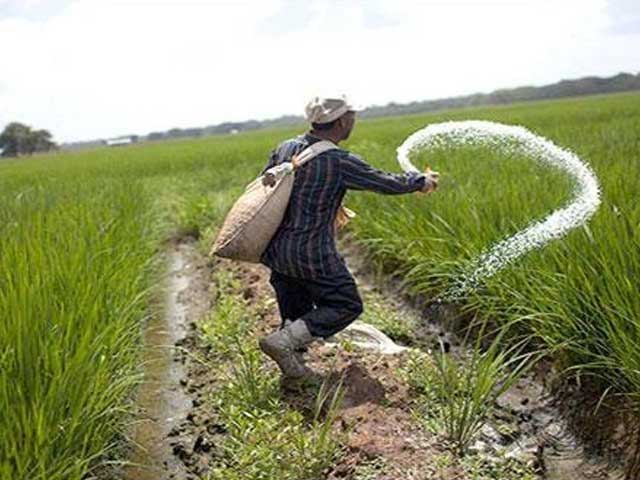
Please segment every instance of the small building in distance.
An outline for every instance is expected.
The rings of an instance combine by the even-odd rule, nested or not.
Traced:
[[[137,142],[137,136],[124,136],[115,138],[107,139],[103,141],[104,145],[112,147],[123,146],[129,145]]]

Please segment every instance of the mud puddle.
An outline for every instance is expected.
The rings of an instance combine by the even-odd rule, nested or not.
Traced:
[[[138,394],[138,407],[140,412],[132,433],[132,453],[129,459],[130,464],[125,470],[123,478],[127,480],[161,480],[190,478],[182,460],[175,454],[174,447],[168,440],[175,432],[176,426],[187,417],[194,401],[186,388],[187,356],[178,348],[189,331],[191,323],[208,310],[208,271],[194,244],[189,242],[183,242],[172,246],[167,254],[169,267],[166,282],[166,300],[164,314],[155,316],[147,326],[144,336],[145,345],[143,354],[144,368],[144,379]]]

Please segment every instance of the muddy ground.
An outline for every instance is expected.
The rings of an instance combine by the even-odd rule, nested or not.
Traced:
[[[192,388],[188,386],[190,378],[197,378],[194,366],[186,361],[187,351],[182,349],[182,344],[195,337],[195,322],[211,309],[211,296],[209,290],[211,274],[211,267],[199,253],[192,242],[176,242],[167,249],[168,269],[165,288],[164,314],[152,317],[144,332],[145,348],[142,359],[144,366],[144,380],[137,397],[137,418],[130,434],[131,452],[129,456],[129,465],[116,475],[121,478],[140,480],[179,479],[188,478],[188,471],[178,449],[174,450],[171,439],[179,429],[184,432],[183,443],[192,443],[196,439],[189,436],[190,432],[178,426],[190,415],[197,401]]]
[[[213,269],[232,269],[242,280],[244,298],[257,302],[273,296],[268,280],[268,270],[261,266],[208,260],[200,255],[194,243],[183,241],[173,246],[170,252],[172,266],[168,281],[168,314],[161,325],[151,325],[147,340],[152,351],[159,345],[173,344],[147,373],[149,382],[140,391],[141,423],[132,439],[139,444],[131,459],[146,465],[127,469],[122,477],[130,480],[197,479],[206,475],[218,457],[217,446],[225,434],[225,427],[205,399],[218,387],[216,373],[198,359],[207,358],[210,348],[201,341],[195,323],[211,306],[210,280]],[[325,476],[329,479],[436,479],[449,480],[469,478],[458,461],[446,462],[450,451],[441,438],[423,429],[413,413],[418,397],[398,373],[408,353],[390,356],[357,349],[340,349],[324,343],[315,343],[308,354],[310,366],[335,379],[343,378],[345,393],[336,424],[336,433],[345,437],[345,455]],[[539,478],[555,480],[622,478],[619,470],[583,449],[565,418],[572,416],[558,395],[552,395],[545,381],[549,374],[543,367],[520,382],[500,398],[490,421],[472,447],[476,457],[489,463],[510,457],[534,467]],[[407,302],[392,283],[382,284],[371,276],[357,250],[351,249],[346,254],[363,294],[374,290],[383,296],[390,309],[418,318],[420,326],[414,334],[424,348],[447,342],[453,355],[460,347],[454,335],[432,320],[432,310],[414,302]],[[304,413],[312,411],[315,395],[283,392],[284,400]],[[275,302],[271,301],[260,322],[262,334],[276,328],[280,323]]]

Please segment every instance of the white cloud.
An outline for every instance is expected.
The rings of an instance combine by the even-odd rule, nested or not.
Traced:
[[[0,18],[0,56],[3,60],[0,88],[0,127],[13,119],[50,129],[59,140],[83,139],[192,126],[301,112],[305,99],[315,91],[337,90],[349,93],[363,104],[418,100],[524,84],[538,84],[585,74],[609,74],[637,68],[640,63],[640,49],[628,49],[629,38],[608,34],[611,22],[604,1],[437,2],[404,0],[386,1],[319,0],[302,3],[297,0],[225,1],[115,1],[77,0],[42,20],[18,15]]]

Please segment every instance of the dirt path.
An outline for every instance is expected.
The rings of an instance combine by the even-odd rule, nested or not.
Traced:
[[[596,461],[587,462],[577,443],[561,420],[552,396],[545,391],[543,379],[533,375],[521,381],[499,400],[491,419],[472,448],[480,467],[470,467],[452,456],[440,436],[429,433],[418,424],[414,411],[418,397],[399,373],[409,354],[385,355],[357,349],[341,348],[317,342],[308,353],[311,366],[336,381],[343,379],[345,394],[335,429],[344,439],[344,455],[325,477],[329,479],[375,480],[420,479],[463,480],[471,477],[468,471],[488,471],[505,458],[536,465],[539,478],[557,480],[621,478]],[[218,387],[216,374],[199,359],[207,358],[211,348],[202,341],[195,324],[211,307],[210,279],[213,268],[232,270],[241,280],[243,298],[267,304],[268,308],[259,320],[261,334],[279,326],[277,310],[268,281],[268,270],[262,266],[215,261],[214,265],[202,258],[191,243],[181,243],[171,250],[171,270],[168,281],[167,318],[149,326],[147,337],[146,382],[140,393],[140,405],[144,413],[133,438],[139,445],[131,459],[145,466],[128,468],[125,478],[131,480],[199,479],[209,473],[219,455],[218,449],[226,429],[206,399]],[[414,321],[418,327],[415,333],[415,343],[425,350],[442,342],[449,344],[453,355],[459,346],[454,336],[432,322],[424,308],[410,305],[389,282],[381,287],[368,273],[366,265],[357,251],[348,250],[346,255],[365,298],[372,293],[381,295],[388,311]],[[313,409],[315,392],[282,394],[290,407],[306,413]],[[175,349],[161,348],[173,344]]]

